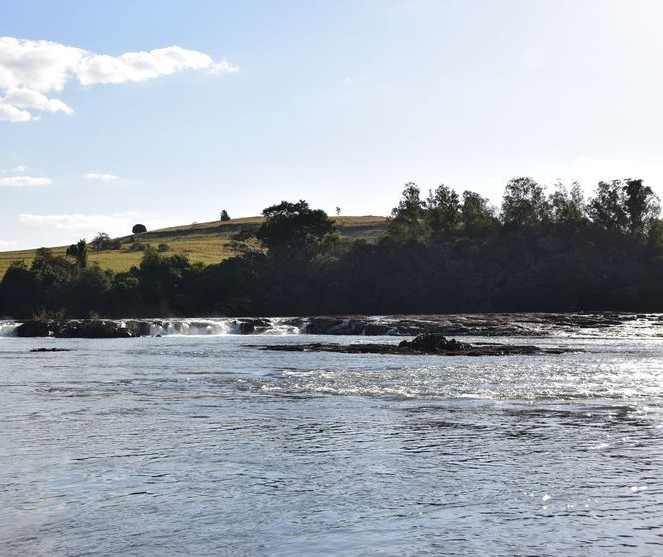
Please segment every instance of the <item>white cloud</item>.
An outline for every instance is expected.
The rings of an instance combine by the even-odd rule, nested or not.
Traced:
[[[30,168],[24,165],[16,165],[18,166],[14,167],[12,171],[16,173],[24,173],[28,171],[29,169]]]
[[[120,177],[112,174],[106,173],[95,173],[94,172],[85,174],[85,178],[91,180],[107,182],[112,182],[120,180]]]
[[[21,109],[34,109],[51,112],[63,112],[66,114],[73,114],[73,110],[62,101],[55,99],[50,99],[42,93],[30,89],[14,87],[7,90],[3,101],[6,105],[15,107]]]
[[[62,91],[68,82],[74,80],[84,85],[133,82],[143,81],[189,69],[204,70],[210,73],[231,73],[238,70],[224,59],[216,63],[209,55],[198,51],[185,49],[176,45],[149,51],[129,52],[116,56],[93,53],[85,50],[48,41],[23,40],[10,37],[0,37],[0,93],[4,94],[0,99],[0,120],[16,122],[38,119],[31,111],[41,111],[73,113],[73,109],[60,100],[47,97],[46,93]]]
[[[34,120],[38,118],[32,116],[30,112],[23,110],[19,110],[19,109],[4,102],[4,100],[0,98],[0,121],[20,122],[24,122]]]
[[[0,187],[5,186],[19,187],[34,186],[43,186],[52,184],[52,180],[47,177],[14,176],[0,178]]]
[[[223,59],[219,62],[213,64],[207,68],[207,72],[212,74],[233,73],[239,71],[239,68],[230,64],[226,59]]]

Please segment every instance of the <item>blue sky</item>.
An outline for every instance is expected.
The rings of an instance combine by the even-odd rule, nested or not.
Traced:
[[[663,3],[658,0],[310,0],[304,1],[4,0],[0,4],[0,200],[0,250],[68,244],[104,231],[114,236],[127,234],[136,222],[151,228],[217,219],[223,208],[233,217],[256,215],[272,203],[302,199],[333,214],[337,205],[345,215],[387,215],[397,203],[405,182],[414,181],[425,191],[443,183],[456,189],[477,191],[499,205],[504,186],[511,177],[529,175],[552,188],[556,180],[579,181],[590,195],[599,179],[640,177],[663,198]]]

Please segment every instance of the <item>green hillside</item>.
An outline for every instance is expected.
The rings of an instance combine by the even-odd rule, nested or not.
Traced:
[[[255,230],[262,221],[262,217],[237,218],[226,222],[216,221],[173,227],[117,238],[120,243],[119,249],[95,251],[90,245],[88,251],[90,264],[97,264],[104,269],[110,269],[116,272],[127,271],[133,266],[139,264],[146,246],[164,250],[168,254],[179,254],[187,256],[191,262],[201,262],[207,265],[215,263],[232,256],[228,243],[237,232]],[[364,239],[368,241],[375,241],[384,234],[386,227],[385,217],[376,216],[363,216],[359,217],[334,217],[341,240]],[[29,250],[0,252],[0,277],[4,276],[5,271],[13,261],[23,260],[29,267],[37,248]],[[54,255],[64,255],[68,246],[51,247]]]

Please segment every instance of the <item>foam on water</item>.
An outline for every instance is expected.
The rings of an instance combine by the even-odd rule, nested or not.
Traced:
[[[20,324],[12,321],[0,321],[0,337],[12,337],[16,336],[16,330]]]
[[[285,319],[275,318],[261,318],[258,325],[254,325],[251,320],[231,318],[211,318],[209,319],[165,319],[156,321],[138,320],[136,321],[148,324],[148,328],[150,336],[218,336],[243,334],[248,333],[261,335],[295,335],[300,334],[300,329],[293,325],[286,323]]]
[[[239,325],[235,320],[174,320],[154,322],[149,324],[150,336],[183,335],[218,335],[235,334],[239,333]]]
[[[140,335],[157,336],[214,336],[235,335],[248,333],[262,335],[297,335],[301,333],[300,327],[290,324],[286,318],[263,318],[256,320],[237,318],[170,318],[154,320],[147,319],[113,320],[122,328],[127,328],[141,331]],[[17,330],[21,323],[14,321],[0,320],[0,337],[15,337]]]

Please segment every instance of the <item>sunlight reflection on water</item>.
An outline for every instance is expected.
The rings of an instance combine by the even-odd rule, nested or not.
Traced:
[[[3,429],[0,434],[0,491],[4,507],[0,520],[0,541],[5,555],[150,554],[242,555],[345,554],[432,555],[535,554],[653,555],[663,551],[663,428],[663,342],[657,340],[545,339],[541,343],[571,345],[584,351],[560,355],[466,358],[266,352],[251,345],[302,341],[301,337],[205,337],[93,340],[4,339],[0,344]],[[50,341],[72,352],[34,353],[28,352]]]

